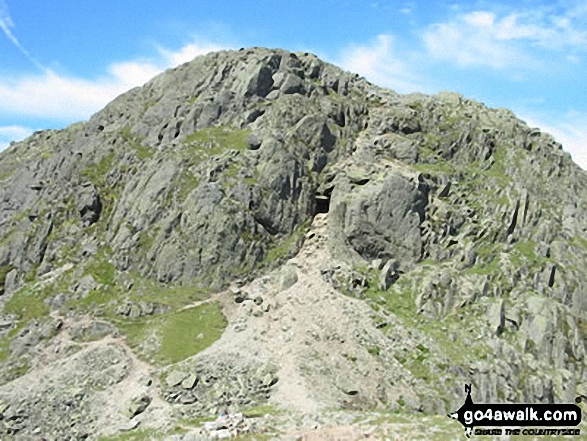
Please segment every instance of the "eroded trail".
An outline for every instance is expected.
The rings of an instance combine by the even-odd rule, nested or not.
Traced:
[[[372,357],[373,352],[390,344],[387,337],[376,326],[383,318],[362,302],[344,295],[333,289],[324,276],[335,263],[330,256],[327,245],[328,214],[317,214],[301,251],[277,271],[240,288],[238,303],[234,301],[235,296],[228,293],[222,297],[229,325],[222,338],[196,357],[204,361],[207,357],[253,360],[258,364],[272,364],[278,367],[277,376],[278,380],[272,390],[269,402],[278,406],[304,413],[312,413],[319,409],[344,405],[352,407],[376,406],[382,394],[395,393],[406,397],[415,396],[409,385],[409,377],[393,357]],[[386,391],[380,389],[383,383],[389,385]]]

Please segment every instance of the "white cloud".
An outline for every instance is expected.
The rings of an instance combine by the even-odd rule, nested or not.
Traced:
[[[433,25],[424,32],[423,39],[426,49],[431,56],[437,59],[454,61],[460,66],[466,67],[475,66],[483,66],[500,69],[521,63],[526,66],[531,63],[530,57],[513,45],[509,44],[498,37],[498,30],[495,23],[495,14],[486,12],[476,12],[460,15],[456,20],[446,23]]]
[[[192,60],[197,56],[220,50],[226,49],[226,47],[220,45],[208,43],[202,44],[195,42],[182,47],[179,51],[171,51],[162,47],[159,50],[168,66],[176,66]]]
[[[34,132],[30,129],[25,127],[13,125],[14,126],[0,126],[0,151],[2,151],[9,146],[11,141],[20,141],[24,139],[28,136]]]
[[[142,85],[156,75],[167,69],[212,51],[222,49],[222,47],[214,44],[191,43],[175,51],[160,47],[158,58],[120,62],[112,64],[104,75],[94,80],[59,74],[51,70],[46,70],[43,74],[26,76],[14,79],[0,77],[0,114],[22,117],[35,117],[67,121],[86,119],[120,94],[134,87]]]
[[[495,69],[515,68],[532,69],[542,65],[534,55],[535,50],[564,50],[569,48],[581,50],[587,45],[587,33],[583,22],[569,10],[558,15],[554,15],[546,10],[537,9],[517,11],[501,16],[491,11],[475,11],[457,15],[454,19],[448,22],[431,25],[423,34],[423,40],[428,53],[437,59],[454,61],[462,67],[483,66]]]
[[[419,77],[414,74],[407,63],[394,53],[394,40],[392,35],[379,35],[373,43],[369,45],[359,46],[352,46],[344,50],[342,57],[337,63],[345,69],[353,72],[358,73],[377,85],[388,87],[402,93],[422,91],[424,88],[419,80]]]
[[[549,133],[559,142],[563,145],[563,149],[571,154],[574,161],[585,170],[587,170],[587,114],[579,112],[568,112],[562,121],[546,122],[532,117],[528,118],[522,118],[532,127],[538,127],[544,132]]]

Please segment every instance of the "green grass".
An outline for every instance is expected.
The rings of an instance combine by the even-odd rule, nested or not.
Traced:
[[[130,300],[139,301],[155,302],[164,304],[174,309],[180,308],[195,302],[204,300],[209,297],[209,292],[204,289],[191,285],[168,285],[159,283],[149,279],[144,279],[139,276],[134,276],[135,285],[130,293]]]
[[[6,302],[4,306],[4,313],[14,315],[16,320],[16,327],[9,331],[8,335],[0,340],[0,361],[5,361],[9,355],[9,348],[12,338],[32,320],[42,321],[47,319],[49,315],[49,307],[45,304],[45,300],[58,293],[66,291],[68,285],[71,281],[71,269],[60,276],[51,283],[41,288],[34,288],[34,281],[29,281],[21,288],[14,293]]]
[[[97,187],[103,187],[105,179],[106,174],[111,171],[111,170],[115,164],[115,155],[114,151],[112,151],[105,156],[96,164],[89,165],[81,171],[82,176],[92,183]]]
[[[122,319],[116,312],[117,307],[123,302],[130,301],[135,303],[144,302],[151,302],[167,306],[172,311],[195,302],[207,299],[209,294],[206,290],[192,285],[183,286],[179,285],[169,286],[142,277],[135,273],[131,273],[134,286],[129,292],[125,290],[115,282],[114,274],[115,270],[114,266],[106,262],[94,262],[86,268],[85,274],[92,274],[96,280],[105,285],[98,289],[93,290],[84,298],[69,301],[66,306],[82,312],[93,312],[116,324],[123,326],[128,333],[132,335],[132,340],[136,340],[145,328],[145,319],[141,318],[138,322],[127,319]]]
[[[162,340],[160,353],[157,358],[165,364],[178,362],[200,352],[210,346],[221,337],[227,323],[219,305],[214,303],[210,303],[174,313],[165,321],[161,328],[161,336]]]
[[[186,169],[179,176],[176,180],[177,192],[177,201],[181,202],[185,201],[189,194],[195,189],[199,186],[200,182],[199,178],[194,175],[193,173]]]
[[[127,339],[131,347],[138,348],[147,336],[155,334],[160,343],[155,351],[144,355],[156,364],[163,366],[181,361],[200,352],[208,347],[221,337],[227,323],[219,305],[215,303],[205,303],[195,307],[183,310],[175,311],[158,316],[144,317],[135,320],[131,319],[117,319],[113,321]]]
[[[194,147],[198,145],[210,144],[203,148],[209,157],[223,152],[224,150],[231,149],[242,151],[247,149],[246,139],[250,134],[251,130],[240,130],[223,126],[213,126],[194,132],[187,136],[185,143]]]
[[[102,206],[101,219],[107,218],[112,210],[118,197],[118,195],[113,187],[106,184],[106,175],[116,166],[116,156],[113,150],[109,154],[102,158],[98,164],[94,165],[88,165],[81,173],[83,177],[93,184],[98,189]],[[90,227],[89,232],[101,228],[105,228],[105,222],[97,222]]]
[[[166,431],[155,429],[146,428],[122,433],[115,435],[97,438],[100,441],[141,441],[160,440],[169,435],[182,434],[188,432],[185,429],[178,427],[170,431]]]
[[[243,151],[247,150],[247,146],[246,139],[252,131],[248,130],[241,130],[226,126],[215,126],[199,130],[188,135],[180,147],[179,146],[175,153],[184,166],[183,170],[176,179],[175,186],[177,190],[175,198],[175,202],[179,203],[183,202],[192,191],[199,186],[200,180],[190,170],[191,167],[229,150]],[[233,162],[224,172],[223,175],[230,180],[235,178],[238,174],[240,170],[238,164]],[[225,185],[229,185],[227,181]]]
[[[154,155],[154,150],[141,144],[142,138],[132,135],[129,126],[125,126],[121,132],[121,137],[132,149],[136,151],[138,160],[144,161],[150,158]],[[151,104],[155,106],[155,103]]]
[[[310,221],[308,220],[297,226],[292,234],[283,239],[273,242],[267,252],[265,260],[267,262],[277,262],[287,257],[294,251],[294,247],[298,240],[303,238],[309,226]]]
[[[11,271],[12,271],[13,267],[12,265],[5,265],[0,267],[0,290],[3,290],[4,288],[5,283],[7,274]]]
[[[85,269],[84,274],[87,275],[92,275],[96,282],[107,285],[111,286],[115,284],[116,280],[116,267],[111,263],[103,256],[103,259],[98,259],[88,264]]]
[[[7,179],[12,176],[15,170],[13,169],[7,169],[9,170],[4,170],[0,171],[0,181]]]
[[[446,338],[449,332],[459,330],[461,335],[463,329],[471,329],[480,318],[478,310],[473,306],[461,307],[458,312],[464,319],[459,319],[458,314],[454,312],[438,318],[427,318],[418,312],[416,304],[416,297],[419,287],[411,285],[414,277],[418,278],[428,271],[438,272],[438,268],[431,265],[420,269],[419,273],[410,277],[402,277],[387,291],[380,291],[377,287],[377,272],[371,269],[363,268],[355,268],[367,277],[368,287],[364,294],[364,300],[375,310],[384,310],[397,316],[403,323],[403,328],[412,329],[426,337],[426,344],[420,343],[410,352],[395,357],[414,377],[424,381],[433,388],[439,388],[439,394],[445,385],[446,378],[443,373],[449,365],[457,365],[466,370],[469,364],[480,358],[476,354],[486,353],[488,349],[482,341],[474,341],[471,345],[459,340],[453,342]],[[370,354],[376,355],[376,348],[366,347]],[[393,327],[387,327],[383,332],[393,332]]]
[[[266,415],[279,415],[283,414],[283,410],[271,405],[267,404],[261,404],[263,405],[258,405],[247,408],[243,410],[243,415],[247,418],[258,418],[262,417]]]
[[[48,290],[44,290],[40,292],[33,291],[32,289],[23,288],[14,293],[10,299],[6,303],[4,307],[4,312],[7,314],[13,314],[18,318],[19,322],[26,323],[33,319],[38,319],[47,316],[49,312],[49,307],[43,302],[52,292]]]
[[[66,304],[71,308],[83,311],[90,311],[93,309],[102,305],[106,305],[119,299],[122,295],[122,291],[116,287],[103,287],[100,289],[93,289],[86,297],[70,301]]]

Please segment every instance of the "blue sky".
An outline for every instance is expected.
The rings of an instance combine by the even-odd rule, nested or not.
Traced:
[[[251,2],[212,0],[167,2],[158,0],[103,0],[96,2],[65,0],[42,2],[35,0],[0,0],[0,149],[36,130],[48,128],[62,128],[71,123],[87,119],[120,93],[145,82],[161,71],[213,50],[254,46],[276,47],[313,52],[322,58],[364,76],[375,83],[403,93],[412,92],[436,93],[442,90],[455,91],[493,107],[507,107],[530,124],[552,134],[583,168],[587,166],[587,2],[574,0],[489,2],[485,1],[443,2],[373,0],[369,1],[337,0],[276,2],[268,0]]]

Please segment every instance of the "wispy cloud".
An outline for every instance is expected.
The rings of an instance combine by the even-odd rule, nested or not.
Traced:
[[[15,78],[0,78],[0,114],[16,117],[35,117],[66,122],[89,118],[93,113],[99,110],[118,95],[134,87],[142,85],[156,75],[167,69],[190,60],[199,55],[222,49],[219,45],[207,43],[195,42],[174,51],[166,48],[159,48],[159,56],[152,59],[133,60],[111,64],[107,71],[99,78],[89,79],[59,74],[49,69],[42,74]]]
[[[16,37],[11,30],[15,26],[12,20],[6,3],[4,0],[0,0],[0,28],[4,33],[7,38],[13,43],[15,47],[19,49],[23,55],[24,55],[37,67],[42,70],[45,70],[45,67],[34,58],[22,45]]]
[[[423,40],[428,53],[436,59],[455,61],[461,67],[482,66],[497,69],[515,68],[530,69],[539,68],[542,64],[536,51],[555,51],[564,52],[565,57],[577,55],[569,55],[567,51],[582,51],[587,47],[587,30],[578,9],[567,9],[558,15],[546,8],[536,8],[513,11],[502,15],[492,11],[476,11],[460,14],[448,22],[433,24],[424,31]]]
[[[347,70],[358,73],[374,83],[378,85],[388,87],[402,93],[421,91],[424,89],[423,85],[418,76],[412,70],[409,64],[394,52],[394,37],[391,35],[379,35],[371,44],[365,45],[354,45],[343,50],[341,58],[336,62]]]
[[[433,58],[455,62],[461,67],[484,66],[499,69],[521,63],[526,66],[533,62],[529,56],[514,45],[507,43],[498,38],[495,22],[495,14],[488,12],[475,12],[461,15],[456,19],[447,23],[434,24],[424,32],[423,39],[426,49]]]
[[[25,127],[13,125],[14,126],[8,126],[0,127],[0,151],[6,149],[9,145],[11,141],[19,141],[24,139],[28,136],[33,132],[31,129]]]

